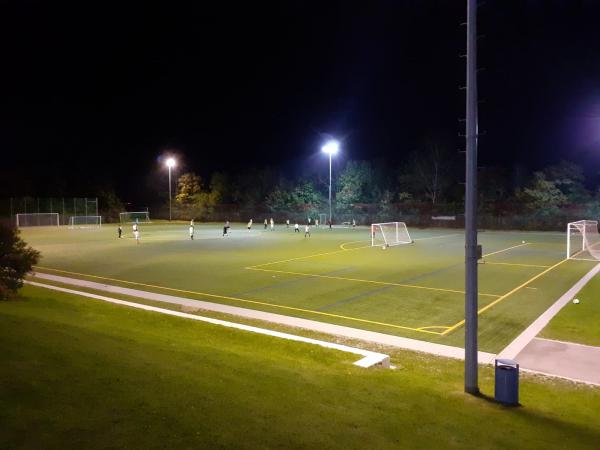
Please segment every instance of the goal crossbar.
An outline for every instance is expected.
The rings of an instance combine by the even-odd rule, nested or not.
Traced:
[[[90,228],[95,227],[99,228],[102,224],[102,216],[71,216],[69,219],[69,229],[80,228]]]

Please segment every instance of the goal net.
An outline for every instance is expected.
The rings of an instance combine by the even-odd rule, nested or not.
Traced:
[[[59,226],[59,213],[27,213],[25,214],[16,214],[16,224],[19,228],[23,227],[40,226]]]
[[[327,224],[327,214],[321,213],[319,215],[319,224],[323,225]]]
[[[101,227],[102,221],[101,216],[71,216],[69,219],[69,229],[82,228],[97,228]]]
[[[405,223],[403,222],[391,222],[387,223],[377,223],[371,225],[371,230],[372,246],[390,246],[404,244],[408,244],[413,242],[410,236]]]
[[[120,223],[150,223],[149,212],[147,211],[143,211],[141,212],[122,212],[119,214],[120,218]]]
[[[574,222],[568,223],[567,228],[567,259],[585,259],[600,260],[600,236],[598,232],[598,221],[592,220],[582,220]]]

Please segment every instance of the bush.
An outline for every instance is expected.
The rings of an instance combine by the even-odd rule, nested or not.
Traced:
[[[23,279],[27,273],[31,271],[33,266],[37,263],[40,257],[40,253],[26,244],[19,236],[19,230],[0,224],[0,300],[6,300],[18,290],[23,284]]]

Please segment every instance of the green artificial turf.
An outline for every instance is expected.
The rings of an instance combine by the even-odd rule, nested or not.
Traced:
[[[398,350],[391,355],[397,370],[361,369],[351,364],[356,357],[335,351],[105,303],[33,287],[25,287],[19,300],[0,303],[0,440],[0,448],[395,448],[596,448],[600,438],[600,390],[562,382],[551,382],[524,376],[521,385],[521,408],[502,407],[485,397],[477,398],[462,393],[462,363]],[[491,368],[480,369],[483,394],[492,394]]]
[[[40,271],[78,277],[91,275],[110,278],[109,283],[274,312],[451,345],[462,346],[464,328],[459,324],[464,316],[464,243],[462,231],[449,229],[410,230],[414,244],[383,249],[370,247],[369,231],[366,227],[354,229],[313,229],[310,238],[279,225],[275,231],[264,231],[260,226],[249,233],[242,224],[233,224],[231,235],[223,239],[219,224],[196,225],[196,239],[190,242],[186,224],[141,225],[142,242],[137,246],[126,227],[124,239],[117,239],[115,226],[104,226],[101,230],[54,228],[25,229],[22,236],[43,254]],[[482,232],[480,238],[485,254],[492,253],[479,268],[480,308],[502,299],[480,315],[480,349],[492,352],[498,352],[592,267],[592,263],[585,261],[568,261],[505,298],[500,298],[564,258],[564,238],[560,233]],[[60,269],[68,272],[56,272],[48,269]]]
[[[581,300],[579,304],[568,303],[551,321],[542,331],[541,336],[546,338],[595,346],[600,346],[600,276],[594,276],[575,297]]]

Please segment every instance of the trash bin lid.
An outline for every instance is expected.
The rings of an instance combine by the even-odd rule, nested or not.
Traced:
[[[516,361],[509,359],[496,359],[496,364],[508,366],[518,366],[518,364]]]

